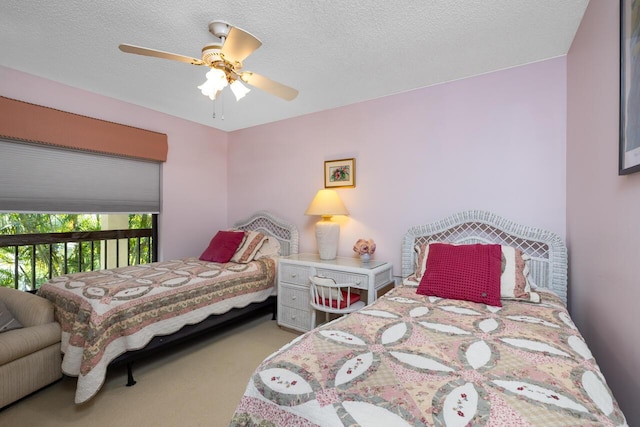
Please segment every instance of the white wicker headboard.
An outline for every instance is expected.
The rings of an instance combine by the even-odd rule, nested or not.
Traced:
[[[415,268],[415,245],[432,242],[470,243],[490,243],[501,244],[516,247],[532,258],[529,262],[530,276],[533,282],[539,287],[550,289],[556,293],[567,303],[567,251],[565,243],[559,236],[551,232],[537,228],[519,225],[491,213],[482,211],[466,211],[454,215],[437,222],[425,225],[411,227],[403,238],[402,249],[402,276],[407,277],[413,273]]]
[[[245,220],[238,221],[234,224],[234,228],[240,229],[246,231],[258,231],[274,237],[279,241],[281,247],[280,251],[280,255],[285,256],[298,253],[299,234],[296,226],[265,211],[259,211],[254,214]]]

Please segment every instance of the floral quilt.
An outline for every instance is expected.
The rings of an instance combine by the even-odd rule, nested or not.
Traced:
[[[231,421],[230,426],[432,426],[611,426],[626,425],[625,419],[589,349],[560,299],[551,293],[541,292],[542,302],[538,304],[504,300],[500,308],[477,303],[417,295],[416,288],[403,286],[388,293],[372,305],[306,333],[267,358],[254,373]]]
[[[264,301],[273,291],[277,265],[273,258],[264,258],[245,264],[228,263],[224,264],[202,261],[197,258],[188,258],[98,271],[72,274],[54,278],[41,286],[37,294],[53,301],[55,308],[55,318],[61,325],[63,358],[62,369],[65,374],[78,377],[75,401],[80,404],[91,398],[102,386],[109,363],[125,351],[143,348],[154,336],[172,334],[187,324],[196,324],[212,314],[222,314],[234,308],[243,307],[253,302]]]

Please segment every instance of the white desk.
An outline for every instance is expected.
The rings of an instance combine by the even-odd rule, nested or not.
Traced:
[[[309,276],[319,275],[332,278],[338,283],[354,283],[356,288],[364,290],[367,304],[374,302],[377,298],[378,291],[393,282],[392,271],[392,264],[384,261],[372,260],[367,263],[363,263],[357,258],[338,257],[332,260],[321,260],[317,254],[303,253],[279,258],[278,277],[278,325],[301,331],[308,331],[311,327],[311,312],[309,286]]]

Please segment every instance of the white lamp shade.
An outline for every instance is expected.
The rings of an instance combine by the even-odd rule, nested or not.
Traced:
[[[243,85],[239,80],[235,80],[230,86],[231,89],[235,96],[237,101],[238,101],[244,97],[249,91],[250,93],[250,89]]]
[[[336,259],[340,228],[339,224],[331,221],[331,215],[348,215],[348,212],[335,190],[326,189],[319,190],[306,211],[304,215],[321,215],[323,219],[317,223],[315,232],[319,255],[321,259],[326,260]]]
[[[215,68],[211,68],[206,74],[206,81],[201,85],[197,88],[200,89],[203,95],[208,96],[212,100],[214,100],[218,93],[220,91],[228,84],[225,73],[221,70]]]

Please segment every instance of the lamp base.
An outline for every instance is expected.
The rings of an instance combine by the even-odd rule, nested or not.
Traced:
[[[325,260],[331,260],[336,258],[338,246],[340,227],[338,223],[323,219],[316,223],[316,227],[315,231],[318,250],[320,259]]]

